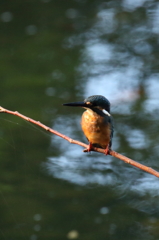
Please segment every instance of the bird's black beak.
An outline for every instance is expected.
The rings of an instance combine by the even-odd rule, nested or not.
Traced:
[[[63,106],[67,106],[76,107],[89,107],[87,103],[83,102],[73,102],[69,103],[64,103]]]

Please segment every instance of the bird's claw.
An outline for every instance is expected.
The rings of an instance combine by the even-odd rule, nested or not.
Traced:
[[[105,151],[105,155],[108,155],[109,154],[111,149],[110,149],[109,145],[107,145],[104,151]]]
[[[93,146],[92,143],[89,143],[88,148],[84,149],[83,152],[89,152],[93,150]]]

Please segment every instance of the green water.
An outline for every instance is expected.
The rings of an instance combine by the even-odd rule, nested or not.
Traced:
[[[158,87],[158,72],[159,68],[158,57],[158,42],[159,36],[158,19],[159,7],[158,2],[152,1],[101,1],[83,0],[57,1],[53,0],[29,1],[8,1],[0,2],[0,56],[1,60],[0,69],[0,105],[11,110],[16,110],[53,128],[77,140],[87,142],[80,129],[80,118],[83,110],[63,107],[62,102],[79,101],[92,94],[102,94],[109,98],[112,104],[112,113],[115,123],[115,133],[113,143],[114,150],[159,171],[158,132]],[[80,146],[72,145],[64,140],[54,136],[15,116],[1,113],[0,120],[0,239],[8,240],[28,239],[32,240],[41,239],[71,239],[94,240],[98,239],[123,240],[157,240],[159,236],[159,180],[152,176],[109,156],[103,156],[97,153],[84,154]]]

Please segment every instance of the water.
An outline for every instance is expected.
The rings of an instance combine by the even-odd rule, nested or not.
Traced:
[[[62,107],[62,103],[74,101],[80,101],[93,94],[102,94],[111,101],[111,112],[114,118],[115,128],[113,143],[114,150],[159,171],[158,130],[158,89],[159,85],[158,74],[158,14],[159,4],[154,1],[90,1],[86,0],[64,2],[47,0],[30,2],[9,1],[5,4],[1,3],[0,23],[1,61],[0,91],[1,95],[1,105],[11,110],[16,110],[47,125],[72,138],[83,142],[87,142],[80,129],[80,119],[83,109]],[[78,239],[138,239],[157,240],[159,236],[158,226],[159,222],[159,179],[110,156],[105,156],[98,153],[82,153],[82,147],[70,143],[14,116],[1,113],[0,118],[1,125],[0,130],[0,174],[1,178],[0,187],[0,239]]]

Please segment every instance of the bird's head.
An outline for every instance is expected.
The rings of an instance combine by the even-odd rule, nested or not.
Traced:
[[[82,107],[88,109],[96,110],[97,109],[104,111],[104,110],[109,113],[110,113],[110,103],[104,96],[98,95],[93,95],[87,98],[82,102],[74,102],[62,104],[65,106],[69,106]]]

